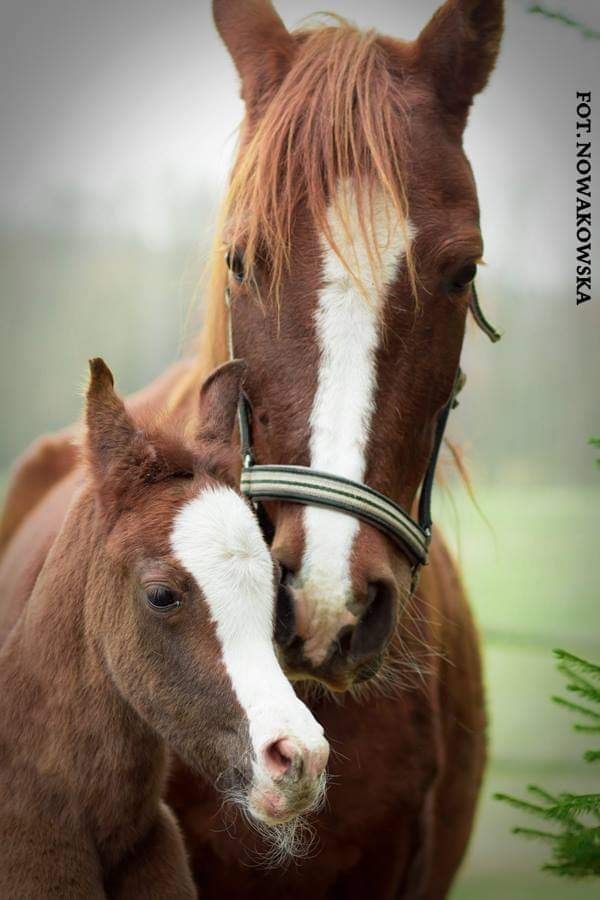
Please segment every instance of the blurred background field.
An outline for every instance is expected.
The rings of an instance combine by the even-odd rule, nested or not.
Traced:
[[[495,791],[525,796],[526,785],[534,783],[556,793],[563,791],[578,793],[598,791],[598,770],[581,760],[583,752],[594,744],[594,737],[572,732],[573,716],[550,702],[550,694],[564,694],[564,679],[557,673],[550,649],[561,646],[587,658],[600,659],[598,632],[598,511],[600,503],[600,473],[598,486],[565,488],[548,485],[527,488],[496,485],[477,490],[477,501],[492,526],[488,526],[458,483],[437,501],[438,515],[458,556],[483,638],[490,727],[490,757],[475,837],[451,900],[531,900],[538,889],[549,900],[590,899],[598,897],[598,885],[568,882],[535,871],[548,857],[548,847],[510,835],[513,825],[537,826],[538,822],[491,798]]]
[[[467,380],[449,435],[461,445],[487,525],[447,465],[447,488],[436,493],[436,517],[459,557],[484,640],[490,719],[490,761],[476,833],[452,900],[531,900],[539,890],[547,900],[598,897],[598,887],[564,882],[538,872],[547,850],[510,835],[511,825],[527,824],[517,812],[490,799],[492,792],[522,793],[531,781],[557,791],[598,788],[598,771],[580,761],[590,742],[571,732],[571,717],[548,700],[563,687],[550,651],[557,646],[600,661],[599,587],[600,476],[586,438],[600,431],[600,297],[577,309],[574,300],[574,91],[600,87],[597,48],[573,31],[525,13],[525,3],[508,0],[506,43],[490,88],[475,104],[465,141],[479,187],[486,262],[478,277],[479,294],[487,314],[506,334],[494,347],[470,325],[462,358]],[[212,229],[231,158],[241,109],[234,71],[212,29],[208,3],[182,0],[176,14],[161,0],[125,0],[117,9],[79,0],[59,0],[44,7],[33,0],[11,0],[3,5],[0,32],[0,118],[5,124],[0,172],[0,491],[12,460],[36,435],[62,426],[78,417],[88,357],[104,355],[124,393],[144,385],[192,345],[201,320],[202,275],[209,260]],[[331,0],[326,5],[366,26],[408,37],[418,33],[437,1]],[[289,26],[314,10],[314,0],[282,0],[276,4]],[[595,0],[571,0],[569,11],[598,29],[600,10]]]

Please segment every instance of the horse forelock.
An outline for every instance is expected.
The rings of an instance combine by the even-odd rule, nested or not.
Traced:
[[[404,238],[406,265],[412,290],[416,298],[416,269],[411,240],[405,169],[408,123],[405,90],[406,75],[413,65],[412,45],[383,38],[373,31],[362,31],[337,16],[334,24],[304,28],[294,33],[295,54],[286,77],[255,127],[243,130],[234,172],[220,213],[211,260],[197,366],[171,398],[175,406],[192,384],[196,384],[227,357],[227,312],[222,298],[227,284],[226,247],[235,246],[243,253],[246,277],[250,280],[257,263],[268,268],[268,299],[282,303],[281,282],[290,265],[292,232],[299,206],[306,207],[314,226],[364,295],[370,293],[361,269],[347,250],[352,244],[353,229],[359,228],[358,240],[370,259],[370,271],[377,272],[379,250],[372,221],[373,197],[386,196],[386,205]],[[357,217],[345,201],[348,196],[358,199],[361,214]],[[352,186],[350,191],[340,191],[340,183]]]
[[[355,194],[368,201],[374,189],[383,189],[402,229],[407,231],[408,206],[404,171],[406,106],[401,79],[389,49],[373,31],[362,32],[341,19],[336,26],[323,26],[295,33],[296,54],[291,67],[253,133],[244,135],[225,204],[224,221],[227,242],[241,249],[248,278],[257,262],[266,262],[269,270],[268,289],[277,302],[282,278],[288,267],[294,218],[300,205],[305,204],[315,225],[352,276],[361,284],[361,275],[340,244],[339,237],[331,227],[331,203],[347,235],[355,225],[337,189],[341,180],[352,179]],[[359,223],[360,237],[374,261],[376,255],[367,208]],[[413,259],[408,253],[409,271],[414,275]]]

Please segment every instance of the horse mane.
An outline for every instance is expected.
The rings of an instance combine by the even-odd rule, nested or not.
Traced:
[[[371,270],[376,274],[378,254],[370,200],[375,190],[386,199],[389,212],[405,237],[407,270],[416,297],[415,263],[411,249],[404,167],[407,105],[403,97],[399,60],[402,44],[379,37],[374,30],[362,31],[341,18],[332,16],[335,24],[304,28],[295,32],[296,54],[287,74],[249,138],[241,142],[228,191],[223,204],[213,252],[197,366],[190,374],[190,382],[196,383],[227,357],[227,314],[223,298],[227,280],[225,248],[234,247],[243,254],[245,278],[250,282],[256,263],[266,266],[270,298],[279,303],[282,278],[289,266],[292,231],[297,210],[304,204],[319,230],[360,289],[367,294],[351,261],[344,257],[331,229],[327,208],[333,207],[347,245],[352,243],[352,227],[340,183],[351,181],[359,215],[361,238],[367,250]]]

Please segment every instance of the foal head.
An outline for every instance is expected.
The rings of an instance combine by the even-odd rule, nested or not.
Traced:
[[[254,410],[253,425],[257,462],[305,466],[364,482],[410,510],[431,453],[436,419],[451,394],[462,344],[470,289],[483,250],[473,175],[461,144],[471,100],[485,85],[496,58],[502,27],[502,0],[448,0],[413,43],[360,32],[344,22],[289,33],[269,1],[214,0],[215,21],[240,75],[246,111],[238,155],[226,204],[222,237],[229,250],[229,272],[217,271],[202,351],[206,361],[225,354],[226,319],[221,294],[228,283],[235,352],[248,362],[247,394]],[[400,603],[410,590],[411,568],[405,555],[374,528],[336,511],[273,502],[266,507],[274,529],[272,550],[282,569],[279,637],[289,675],[300,678],[312,677],[340,690],[375,673],[393,631]]]
[[[224,365],[204,384],[200,399],[201,429],[193,447],[160,428],[141,429],[131,418],[114,390],[110,370],[98,359],[91,362],[91,380],[87,396],[87,454],[95,505],[95,552],[86,583],[86,619],[93,646],[117,690],[138,715],[192,767],[200,770],[221,788],[236,789],[251,814],[260,821],[277,825],[308,809],[320,799],[328,748],[321,727],[297,698],[278,665],[273,648],[274,571],[272,561],[250,508],[232,488],[230,440],[244,366],[239,361]]]

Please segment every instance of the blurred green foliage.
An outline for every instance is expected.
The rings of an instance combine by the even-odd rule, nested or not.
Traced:
[[[600,793],[575,794],[563,792],[555,795],[536,785],[529,785],[528,790],[530,799],[526,800],[510,795],[499,793],[494,797],[543,821],[545,828],[516,826],[512,833],[545,841],[550,845],[552,861],[544,864],[543,868],[559,876],[575,878],[588,878],[600,875]],[[567,678],[567,690],[575,693],[585,704],[558,696],[551,698],[557,703],[587,720],[584,724],[578,723],[574,727],[577,732],[600,733],[600,666],[562,650],[554,650],[560,661],[557,669]],[[600,749],[594,749],[584,752],[584,759],[591,763],[600,761]]]
[[[102,222],[102,209],[96,215],[102,226],[85,221],[93,216],[94,208],[75,192],[69,192],[52,206],[45,220],[27,227],[0,226],[0,407],[3,427],[0,431],[0,469],[6,466],[38,434],[64,426],[80,416],[81,390],[87,376],[87,360],[94,356],[105,356],[122,391],[128,393],[146,384],[180,356],[185,343],[199,328],[197,293],[207,259],[215,198],[204,194],[189,199],[189,208],[165,206],[166,230],[173,238],[154,242],[110,227],[110,220]],[[205,219],[204,231],[197,225]]]

